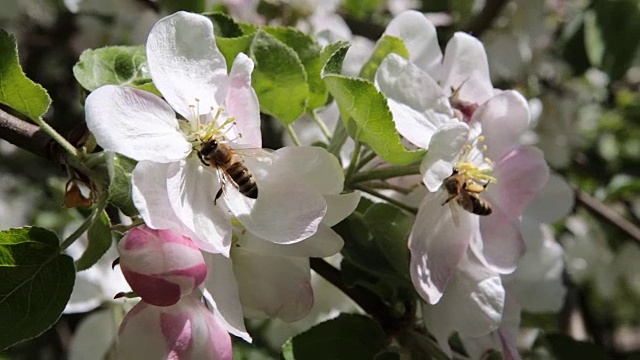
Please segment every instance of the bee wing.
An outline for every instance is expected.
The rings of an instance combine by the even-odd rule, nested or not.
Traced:
[[[458,227],[460,223],[459,213],[458,211],[458,207],[454,201],[450,201],[449,204],[451,212],[453,222],[456,227]]]
[[[233,148],[233,152],[240,157],[243,158],[247,157],[255,160],[261,162],[272,162],[274,157],[273,150],[269,149],[257,148]]]

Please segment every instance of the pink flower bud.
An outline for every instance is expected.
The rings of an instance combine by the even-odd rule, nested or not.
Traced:
[[[177,303],[181,297],[189,294],[203,282],[207,273],[207,268],[200,250],[190,239],[172,230],[155,230],[143,225],[129,231],[118,244],[118,250],[120,254],[120,265],[123,273],[132,290],[147,303],[158,306],[168,306]]]
[[[118,359],[178,359],[182,360],[195,359],[232,359],[232,349],[230,336],[217,320],[213,313],[200,302],[198,297],[195,293],[183,298],[175,305],[163,307],[154,306],[141,301],[128,312],[124,318],[119,330]]]

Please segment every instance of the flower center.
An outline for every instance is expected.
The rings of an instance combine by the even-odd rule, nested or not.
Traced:
[[[225,142],[232,141],[242,137],[240,133],[235,134],[233,138],[228,138],[228,133],[234,129],[235,121],[234,117],[227,118],[220,123],[222,117],[224,113],[224,107],[213,108],[212,106],[207,113],[201,115],[199,105],[199,99],[195,98],[195,104],[188,105],[192,111],[191,117],[187,120],[189,124],[189,129],[187,137],[189,142],[191,142],[195,150],[200,150],[203,144],[213,139]]]
[[[494,162],[487,157],[483,157],[488,147],[484,144],[480,144],[484,141],[484,136],[480,135],[470,144],[465,145],[459,159],[454,166],[458,173],[466,177],[475,182],[494,183],[498,181],[496,177],[490,175],[493,169]],[[482,161],[478,164],[475,160],[478,156],[482,156]]]

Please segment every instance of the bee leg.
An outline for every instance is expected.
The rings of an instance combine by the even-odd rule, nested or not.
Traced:
[[[200,151],[196,151],[196,153],[202,163],[206,166],[210,166],[211,165],[207,162],[206,161]]]
[[[214,207],[217,204],[217,200],[222,196],[223,192],[223,188],[222,185],[216,194],[214,201]]]
[[[452,195],[448,197],[441,205],[443,206],[448,203],[458,195]]]

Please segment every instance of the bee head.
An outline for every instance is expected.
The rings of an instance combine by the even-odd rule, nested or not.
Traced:
[[[218,141],[215,139],[210,139],[202,145],[200,152],[202,155],[207,156],[213,152],[218,146]]]

